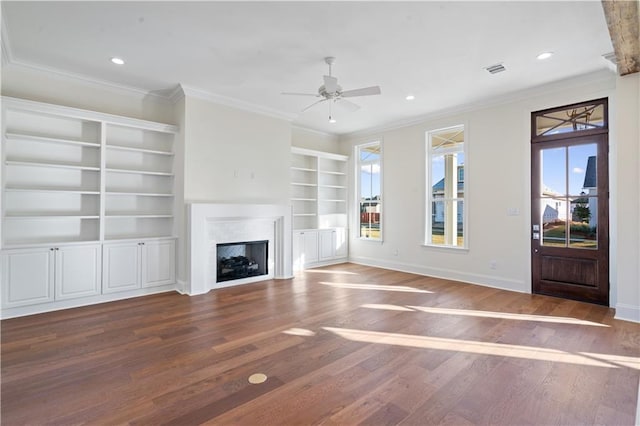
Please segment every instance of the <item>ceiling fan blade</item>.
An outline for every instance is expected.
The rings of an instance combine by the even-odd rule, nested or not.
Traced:
[[[317,94],[306,93],[288,92],[281,92],[282,95],[286,95],[301,96],[309,96],[318,97],[321,95]]]
[[[312,107],[318,104],[327,100],[328,99],[324,98],[320,100],[315,102],[308,106],[304,108],[301,112],[305,112],[306,111]]]
[[[337,78],[330,76],[325,75],[324,77],[323,75],[325,89],[327,93],[333,93],[337,91],[338,86],[337,82]]]
[[[379,86],[373,86],[371,87],[362,88],[353,90],[343,91],[341,94],[342,97],[354,97],[358,96],[379,95],[381,92]]]
[[[360,107],[360,106],[350,101],[343,99],[338,99],[337,98],[336,103],[347,110],[351,112],[353,112],[357,111]]]

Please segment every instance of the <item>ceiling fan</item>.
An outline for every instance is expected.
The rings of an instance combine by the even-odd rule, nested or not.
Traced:
[[[318,88],[317,93],[308,93],[282,92],[283,95],[306,96],[321,97],[321,99],[304,108],[301,112],[304,112],[316,105],[328,101],[333,101],[329,103],[329,122],[335,122],[331,115],[331,103],[335,103],[352,112],[358,110],[360,106],[344,98],[361,96],[378,95],[381,93],[379,86],[374,86],[363,88],[343,91],[341,86],[337,82],[337,78],[332,76],[332,66],[335,61],[335,57],[327,57],[323,58],[329,67],[329,75],[323,75],[324,84]]]

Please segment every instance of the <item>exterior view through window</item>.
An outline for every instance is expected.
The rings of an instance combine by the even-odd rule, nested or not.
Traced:
[[[426,180],[427,184],[426,199],[426,227],[425,244],[429,245],[465,248],[467,244],[465,236],[465,208],[464,204],[465,194],[465,150],[464,125],[432,131],[427,133],[426,150]]]
[[[359,213],[358,221],[359,223],[359,237],[365,239],[378,240],[382,240],[381,218],[382,200],[382,182],[381,178],[382,174],[382,155],[380,142],[374,142],[356,146],[357,170],[358,209]]]

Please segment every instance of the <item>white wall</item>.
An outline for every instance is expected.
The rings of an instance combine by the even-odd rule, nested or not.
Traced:
[[[325,152],[340,153],[341,146],[340,145],[338,136],[324,133],[312,130],[309,130],[293,126],[291,134],[291,146]]]
[[[18,65],[11,64],[2,66],[2,95],[7,96],[107,113],[129,117],[172,124],[177,123],[173,105],[168,99],[157,96],[151,96],[116,87],[53,73],[38,70]]]
[[[612,153],[618,152],[610,157],[611,225],[611,248],[617,250],[619,258],[611,258],[611,305],[625,308],[624,312],[636,312],[640,308],[638,226],[640,188],[638,182],[638,77],[619,79],[617,90],[615,74],[596,73],[514,94],[512,101],[445,115],[400,128],[341,137],[342,151],[352,155],[354,144],[380,139],[383,144],[383,243],[359,240],[355,231],[355,216],[351,215],[350,258],[357,262],[469,282],[523,292],[531,292],[530,239],[530,112],[538,110],[608,96],[612,105],[617,106],[609,113],[612,118],[610,144]],[[468,150],[465,171],[469,213],[467,234],[469,250],[424,247],[424,164],[426,131],[450,126],[464,123]],[[507,208],[518,208],[519,216],[507,216]],[[490,261],[495,261],[496,269],[490,269]],[[628,313],[623,317],[633,320]],[[351,206],[355,195],[352,190]]]
[[[184,126],[185,132],[184,195],[186,202],[198,201],[289,204],[289,169],[290,163],[291,129],[290,122],[209,102],[205,100],[186,96]]]
[[[616,182],[617,191],[611,194],[611,207],[612,217],[615,217],[615,228],[612,228],[612,254],[617,264],[615,280],[617,284],[617,299],[615,305],[617,318],[640,322],[640,143],[640,74],[618,77],[612,114],[612,126],[611,139],[615,144],[611,153],[614,163],[610,170],[611,176]]]

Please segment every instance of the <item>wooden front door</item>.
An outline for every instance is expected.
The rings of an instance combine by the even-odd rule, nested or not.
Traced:
[[[608,139],[607,99],[591,101],[532,113],[531,165],[532,169],[532,213],[531,235],[532,257],[532,292],[536,293],[584,301],[608,306],[609,300]]]

